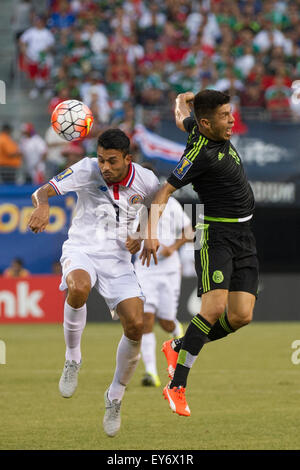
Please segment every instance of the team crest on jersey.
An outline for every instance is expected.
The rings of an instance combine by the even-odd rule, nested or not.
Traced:
[[[138,194],[135,194],[129,197],[129,203],[132,205],[137,204],[142,202],[143,200],[142,196]]]
[[[69,176],[73,173],[73,170],[70,168],[69,168],[65,170],[59,174],[54,177],[54,179],[58,182],[65,178]]]
[[[179,163],[173,171],[174,174],[177,178],[182,179],[185,175],[192,165],[193,163],[186,158],[184,157]]]

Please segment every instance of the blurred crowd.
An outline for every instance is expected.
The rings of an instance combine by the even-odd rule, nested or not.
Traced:
[[[149,111],[147,125],[153,129],[162,108],[172,109],[176,94],[190,90],[195,92],[205,88],[212,88],[230,93],[237,115],[237,132],[243,133],[242,110],[267,110],[271,119],[300,120],[300,106],[295,98],[300,88],[292,89],[300,75],[300,0],[122,0],[47,0],[43,9],[36,0],[20,0],[16,3],[13,24],[19,51],[18,66],[33,81],[29,97],[34,100],[42,94],[49,102],[48,109],[49,115],[59,102],[71,98],[83,100],[91,109],[95,117],[94,134],[109,124],[119,126],[131,137],[134,133],[137,105]],[[56,167],[68,164],[62,145],[49,130],[38,142],[37,135],[27,122],[22,131],[20,146],[28,180],[39,180],[39,174],[50,172]],[[41,170],[25,160],[34,136]],[[81,148],[75,145],[78,159]]]
[[[28,122],[21,125],[20,135],[17,140],[13,134],[13,127],[9,124],[4,124],[0,130],[0,183],[5,184],[32,184],[39,185],[44,183],[49,180],[52,176],[59,173],[86,156],[86,148],[83,147],[80,142],[68,143],[52,130],[52,126],[49,126],[44,136],[39,135],[32,123]]]

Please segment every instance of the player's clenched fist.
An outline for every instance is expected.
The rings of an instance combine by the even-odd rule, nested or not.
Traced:
[[[39,207],[35,208],[31,215],[28,225],[29,228],[35,233],[39,233],[45,230],[45,229],[49,222],[49,205],[40,205]]]
[[[125,244],[126,247],[131,254],[136,254],[140,249],[142,240],[138,238],[131,238],[129,235]]]

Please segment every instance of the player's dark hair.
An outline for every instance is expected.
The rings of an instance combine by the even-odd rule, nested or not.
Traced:
[[[130,140],[126,134],[121,130],[117,128],[112,128],[114,129],[109,129],[102,133],[98,138],[98,146],[100,146],[107,150],[112,149],[123,151],[125,157],[130,151]]]
[[[210,119],[218,107],[230,102],[230,96],[222,92],[215,90],[206,89],[199,92],[195,95],[193,103],[194,109],[194,115],[198,123],[201,118],[205,118]]]

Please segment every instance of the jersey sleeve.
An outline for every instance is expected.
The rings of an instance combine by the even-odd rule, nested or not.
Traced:
[[[146,191],[146,195],[144,199],[144,204],[147,208],[151,208],[150,207],[155,195],[157,192],[160,186],[159,180],[151,170],[147,170],[147,178],[145,178]]]
[[[204,145],[203,145],[206,139],[200,136],[198,141],[195,140],[192,144],[187,144],[186,148],[182,157],[180,161],[169,176],[167,180],[169,184],[173,186],[178,189],[187,185],[197,178],[201,177],[206,171],[208,166],[207,154]]]
[[[49,183],[54,189],[58,195],[63,195],[67,193],[72,191],[76,192],[86,187],[91,175],[92,167],[89,163],[89,157],[86,157],[52,178]]]
[[[186,132],[191,133],[194,127],[198,125],[197,124],[196,122],[193,118],[189,117],[188,117],[183,120],[183,125],[186,131]]]

